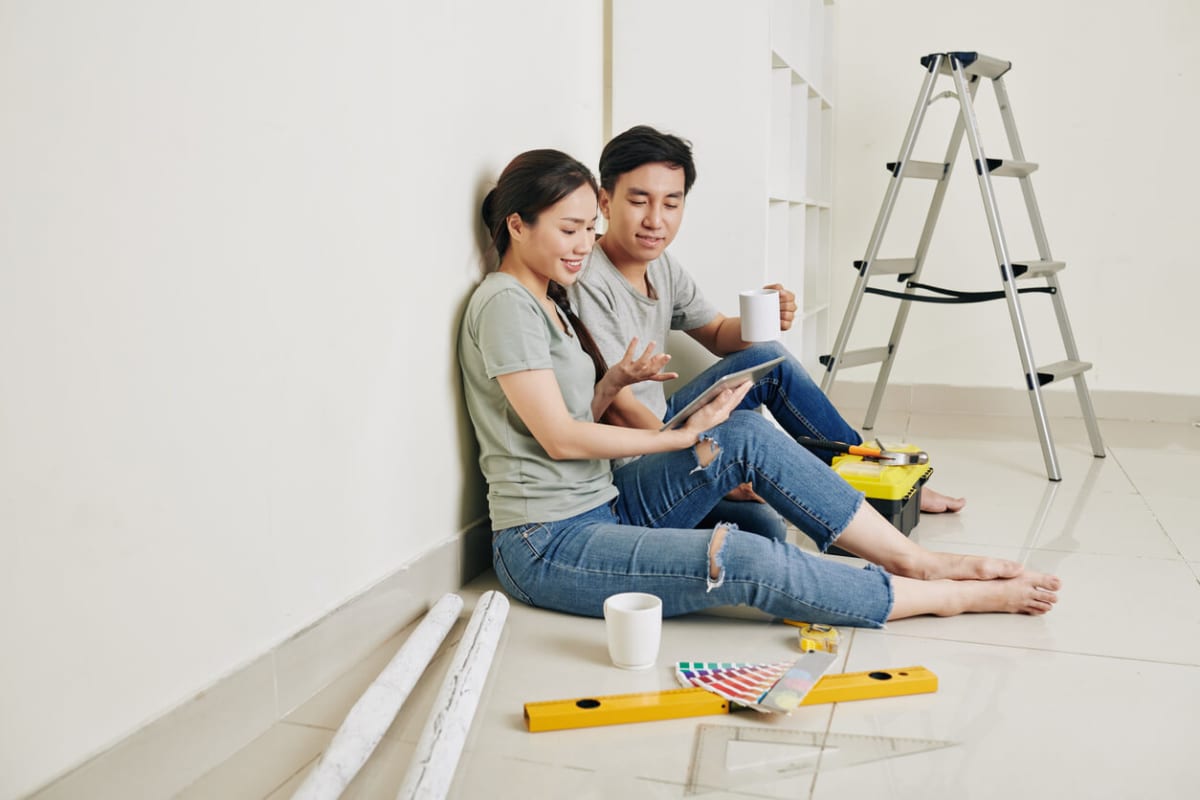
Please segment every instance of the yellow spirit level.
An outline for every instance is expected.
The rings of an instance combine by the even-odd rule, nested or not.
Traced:
[[[732,711],[730,702],[700,687],[671,690],[525,703],[524,718],[529,731],[536,732],[722,714]],[[896,669],[824,675],[804,698],[800,706],[936,692],[938,684],[937,676],[923,667],[915,666]]]

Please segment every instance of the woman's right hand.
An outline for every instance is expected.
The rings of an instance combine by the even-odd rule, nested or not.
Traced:
[[[662,371],[672,356],[665,353],[654,353],[656,343],[652,340],[639,357],[637,354],[638,340],[635,336],[630,342],[621,360],[609,368],[602,380],[610,382],[614,390],[618,391],[625,386],[636,384],[647,380],[661,382],[672,380],[678,377],[678,373]]]
[[[691,415],[681,428],[698,438],[702,433],[724,422],[743,399],[753,385],[753,381],[747,380],[737,386],[722,392],[714,399]]]

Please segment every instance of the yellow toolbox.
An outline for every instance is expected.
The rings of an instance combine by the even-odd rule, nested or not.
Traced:
[[[854,487],[863,492],[868,502],[898,529],[907,536],[919,522],[921,488],[928,480],[934,469],[927,464],[897,465],[886,465],[855,455],[839,455],[832,460],[832,469]],[[919,452],[914,445],[888,445],[887,450],[898,452]],[[845,551],[829,548],[831,553],[846,555]]]

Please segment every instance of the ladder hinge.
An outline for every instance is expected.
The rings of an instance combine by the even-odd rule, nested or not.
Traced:
[[[1032,391],[1035,387],[1035,380],[1034,375],[1027,373],[1025,376],[1028,391]],[[1039,381],[1039,385],[1041,385]]]
[[[820,363],[825,366],[827,371],[831,371],[833,364],[833,359],[832,354],[825,354],[818,357]]]
[[[955,51],[948,54],[951,59],[952,65],[967,67],[974,63],[978,58],[978,52]]]

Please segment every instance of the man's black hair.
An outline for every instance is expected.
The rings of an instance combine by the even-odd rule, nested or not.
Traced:
[[[638,125],[614,137],[603,149],[599,164],[600,185],[608,192],[613,192],[620,176],[649,163],[665,163],[684,170],[686,195],[695,183],[696,174],[690,142],[672,134],[664,133],[646,125]]]

